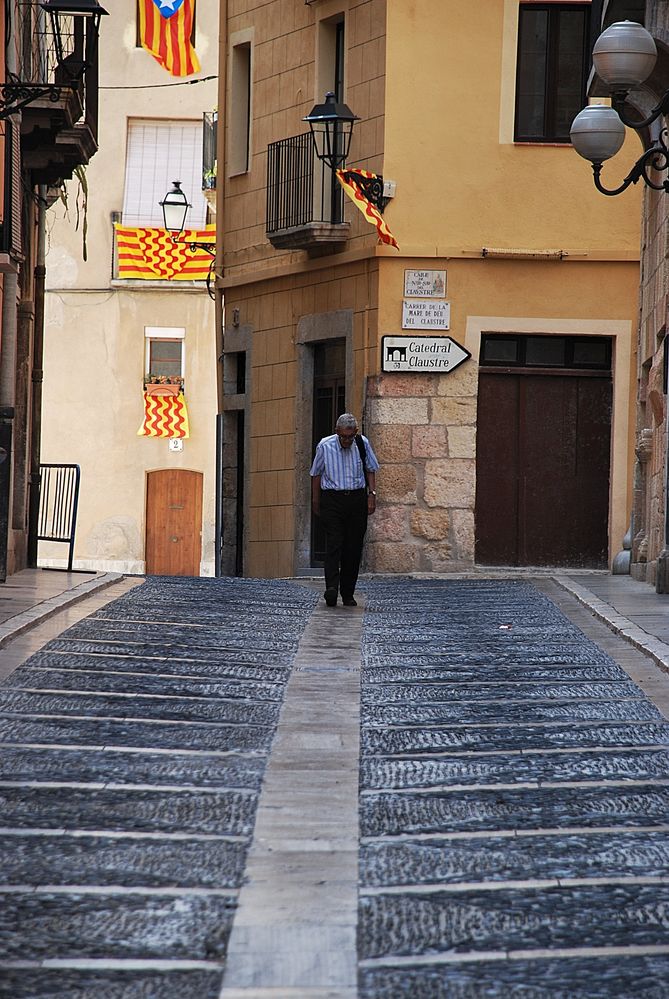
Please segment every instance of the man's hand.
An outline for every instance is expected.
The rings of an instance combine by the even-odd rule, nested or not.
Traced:
[[[376,496],[372,494],[368,494],[368,516],[374,513],[376,509]]]

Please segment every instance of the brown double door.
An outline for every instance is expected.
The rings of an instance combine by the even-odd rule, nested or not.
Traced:
[[[476,559],[479,564],[602,568],[607,566],[612,385],[609,373],[536,372],[480,369],[477,430]]]
[[[188,470],[168,469],[147,473],[146,529],[145,559],[147,575],[200,576],[203,478],[202,473]]]

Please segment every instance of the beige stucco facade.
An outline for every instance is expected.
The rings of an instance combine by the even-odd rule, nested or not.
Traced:
[[[78,463],[81,467],[81,489],[74,567],[140,573],[145,570],[147,474],[157,470],[190,470],[203,475],[200,574],[214,574],[216,365],[214,307],[203,282],[121,280],[115,275],[112,215],[123,210],[128,122],[135,119],[202,122],[202,114],[216,106],[218,7],[216,0],[198,0],[195,48],[201,63],[201,76],[213,78],[193,86],[168,74],[136,41],[135,0],[115,0],[113,14],[103,26],[99,153],[88,169],[88,260],[82,259],[82,228],[76,226],[77,181],[68,183],[69,208],[53,207],[48,241],[42,461]],[[183,328],[183,371],[191,434],[180,451],[169,450],[169,441],[136,436],[143,419],[143,377],[146,370],[146,328]],[[63,565],[64,547],[41,542],[39,563]],[[174,178],[164,174],[164,192]]]
[[[318,0],[312,3],[277,1],[230,6],[221,52],[222,78],[228,81],[219,101],[235,102],[229,67],[239,38],[252,50],[251,153],[248,172],[224,171],[223,277],[218,284],[226,299],[227,518],[243,515],[244,573],[251,575],[290,575],[310,568],[309,469],[312,445],[313,352],[317,345],[346,341],[346,406],[359,416],[381,459],[378,509],[368,532],[366,567],[376,571],[450,571],[474,564],[479,350],[483,333],[611,338],[613,395],[608,516],[608,560],[621,548],[630,517],[639,267],[639,191],[615,201],[593,197],[589,174],[568,145],[513,142],[518,0],[491,0],[471,6],[443,0]],[[322,37],[339,17],[345,24],[344,100],[361,119],[355,128],[348,164],[378,173],[397,184],[384,216],[401,249],[377,245],[376,232],[348,202],[344,216],[351,228],[346,243],[326,250],[276,249],[265,236],[264,205],[267,180],[267,144],[304,132],[303,116],[323,98]],[[446,271],[451,336],[473,356],[451,374],[394,374],[381,371],[381,337],[401,334],[404,271],[413,269]],[[239,414],[244,415],[244,509],[236,492]],[[240,356],[247,358],[245,392],[233,376]],[[235,558],[229,533],[228,564]]]

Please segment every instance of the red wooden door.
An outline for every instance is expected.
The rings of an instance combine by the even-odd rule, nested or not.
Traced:
[[[477,434],[476,561],[482,564],[601,568],[607,565],[612,385],[610,375],[555,373],[508,372],[480,371]]]
[[[198,576],[200,571],[203,473],[187,470],[169,469],[150,472],[147,476],[146,532],[145,558],[147,574],[185,576]]]

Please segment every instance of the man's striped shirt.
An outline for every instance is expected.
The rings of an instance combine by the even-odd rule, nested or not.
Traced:
[[[336,433],[322,439],[317,446],[313,463],[310,472],[311,477],[321,475],[321,490],[345,490],[365,488],[366,484],[363,467],[358,447],[354,440],[349,448],[342,448]],[[366,464],[369,471],[378,471],[379,464],[369,441],[365,436],[361,434],[366,450]]]

